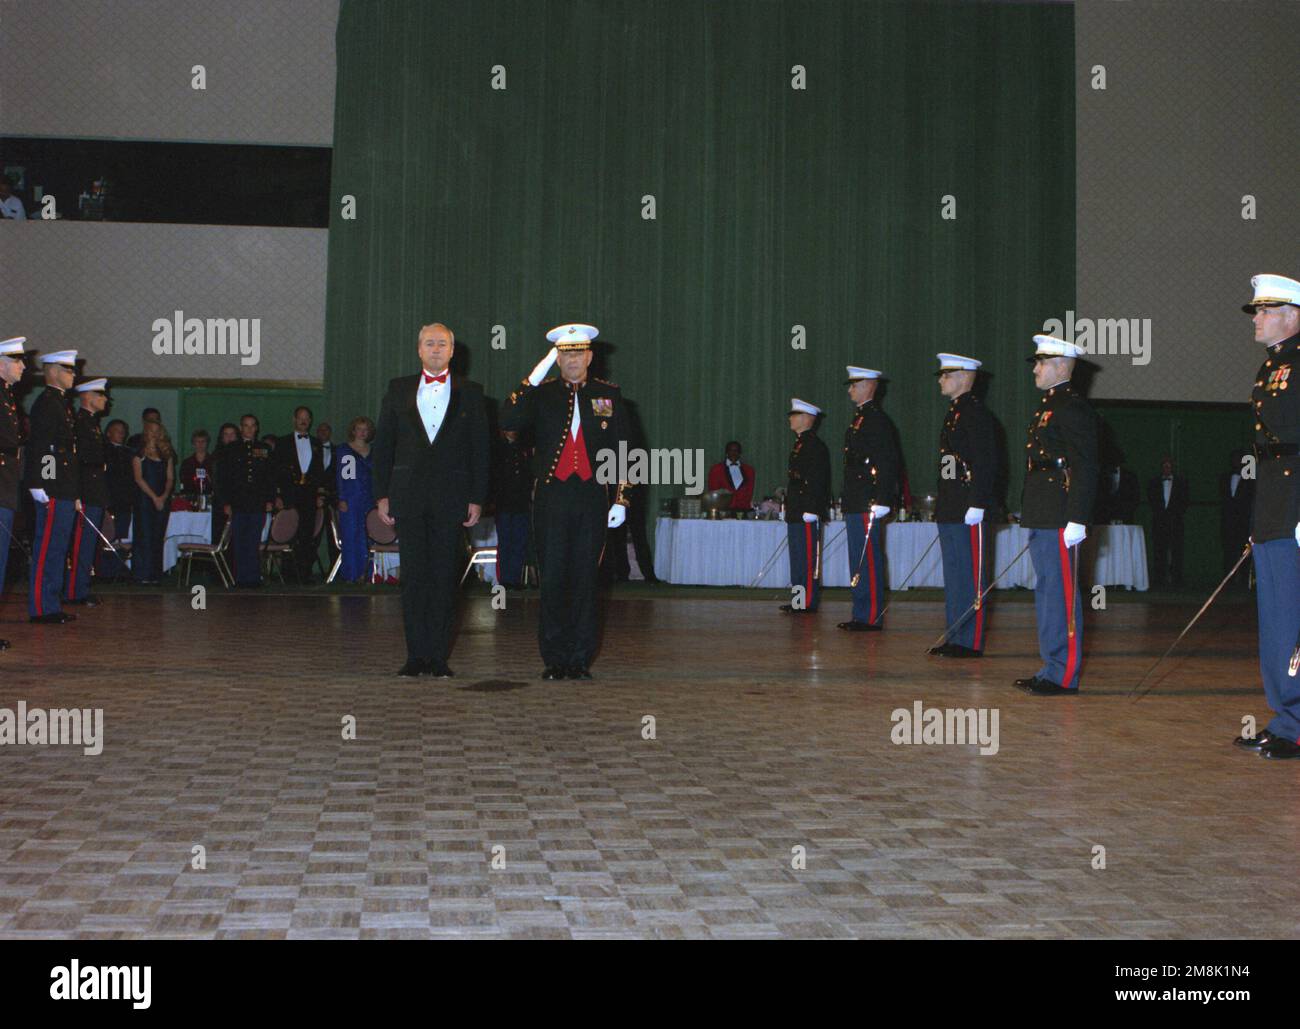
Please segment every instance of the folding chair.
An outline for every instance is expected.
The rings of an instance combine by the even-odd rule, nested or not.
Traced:
[[[297,511],[290,508],[285,508],[275,513],[269,529],[267,542],[261,544],[261,555],[264,561],[268,579],[273,568],[280,579],[281,583],[285,583],[282,572],[282,560],[284,555],[291,551],[293,539],[297,531],[299,518]]]
[[[191,543],[179,543],[178,548],[181,561],[185,562],[182,582],[185,587],[190,586],[192,565],[195,558],[212,562],[219,574],[225,587],[229,589],[233,586],[234,578],[226,559],[231,537],[231,520],[227,520],[220,538],[217,544]]]
[[[385,524],[380,517],[377,508],[370,510],[366,518],[366,529],[368,540],[368,552],[370,560],[370,577],[373,582],[377,567],[376,555],[399,553],[396,528]]]

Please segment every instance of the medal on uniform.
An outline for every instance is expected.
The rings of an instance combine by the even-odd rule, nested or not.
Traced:
[[[605,418],[612,417],[613,409],[613,402],[611,398],[592,398],[592,404],[593,412],[596,416]]]

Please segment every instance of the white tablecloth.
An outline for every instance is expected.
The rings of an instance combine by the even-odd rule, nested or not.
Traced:
[[[682,519],[660,518],[656,521],[655,566],[657,576],[671,583],[735,586],[749,586],[786,537],[786,524],[781,521]],[[1080,573],[1088,583],[1148,590],[1148,572],[1143,529],[1134,525],[1089,526]],[[902,582],[937,535],[937,525],[927,522],[887,523],[883,528],[890,589]],[[826,523],[823,534],[822,582],[827,586],[847,586],[851,576],[843,521]],[[996,525],[990,577],[997,574],[1028,543],[1029,531],[1018,526]],[[935,543],[907,586],[941,587],[943,582],[940,546]],[[1036,579],[1027,551],[997,584],[997,588],[1034,587]],[[784,550],[771,564],[758,587],[784,588],[789,586],[789,559]]]
[[[211,542],[212,512],[171,511],[169,517],[163,550],[163,572],[168,571],[177,564],[179,557],[179,546],[183,543],[201,543],[206,544]],[[271,519],[268,514],[263,527],[262,540],[266,541]],[[131,531],[127,537],[128,541],[133,538],[134,524],[133,518]]]

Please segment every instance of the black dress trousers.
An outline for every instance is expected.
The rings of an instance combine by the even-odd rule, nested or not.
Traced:
[[[401,590],[405,638],[408,658],[445,663],[449,653],[461,562],[464,558],[462,517],[427,510],[396,517],[401,573]]]
[[[544,663],[548,666],[590,665],[598,642],[597,595],[599,563],[607,529],[608,503],[605,488],[593,479],[583,481],[574,476],[564,481],[554,480],[538,487],[535,495],[533,517],[534,535],[540,575],[540,601],[539,644]]]

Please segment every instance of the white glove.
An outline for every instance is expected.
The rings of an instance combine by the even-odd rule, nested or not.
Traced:
[[[29,490],[30,494],[35,502],[41,504],[45,504],[49,502],[49,497],[43,489],[33,488]]]
[[[1063,534],[1063,541],[1067,547],[1072,547],[1082,542],[1087,537],[1086,528],[1083,524],[1072,522],[1068,522]]]
[[[1295,536],[1298,546],[1300,546],[1300,522],[1298,522],[1296,527]]]
[[[810,513],[803,513],[802,518],[805,523],[815,523],[819,520],[817,515]]]
[[[547,354],[535,367],[528,377],[527,381],[533,386],[537,386],[542,382],[551,366],[556,360],[558,352],[557,347],[552,347]]]
[[[976,507],[969,507],[966,512],[964,518],[965,525],[971,526],[978,525],[983,521],[984,515],[984,509]]]
[[[883,505],[871,505],[871,513],[875,519],[882,519],[890,513],[891,507]]]
[[[612,529],[620,527],[624,523],[626,516],[626,509],[624,505],[618,504],[613,504],[608,512],[607,527]]]

